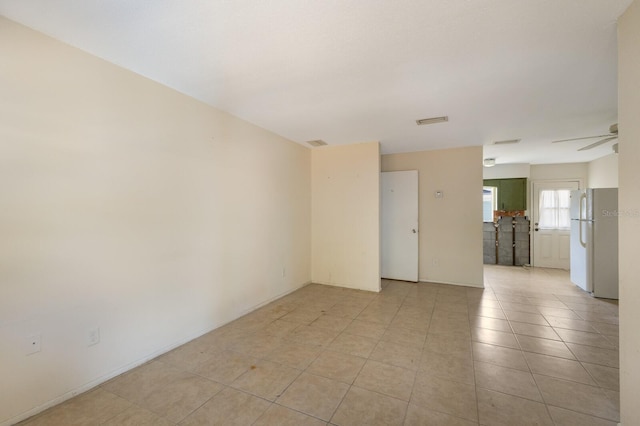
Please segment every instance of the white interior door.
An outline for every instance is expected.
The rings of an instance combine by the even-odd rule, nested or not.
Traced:
[[[399,171],[397,172],[383,172],[381,178],[381,274],[383,278],[418,282],[418,171]]]
[[[536,267],[544,267],[570,270],[570,201],[566,192],[579,189],[580,185],[578,181],[555,181],[553,182],[534,182],[532,194],[533,202],[533,231],[532,235],[533,255],[532,264]]]

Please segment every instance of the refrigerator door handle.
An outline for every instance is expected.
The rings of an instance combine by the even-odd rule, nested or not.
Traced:
[[[584,241],[583,236],[583,232],[584,216],[583,211],[584,213],[583,205],[586,210],[586,194],[582,193],[580,197],[579,208],[579,241],[582,246],[586,248],[586,241]],[[583,203],[584,200],[584,205]]]

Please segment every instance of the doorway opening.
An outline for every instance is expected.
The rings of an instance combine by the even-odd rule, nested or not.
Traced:
[[[527,215],[527,178],[502,178],[500,179],[483,179],[483,263],[511,266],[521,266],[530,264],[529,221]]]

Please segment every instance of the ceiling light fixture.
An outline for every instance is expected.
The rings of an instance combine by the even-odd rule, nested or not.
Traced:
[[[495,145],[499,145],[514,144],[518,143],[522,140],[520,139],[512,139],[510,140],[494,141],[493,144]]]
[[[496,162],[495,163],[495,158],[487,158],[483,160],[483,163],[484,167],[491,167],[495,166]]]
[[[443,122],[447,122],[448,120],[448,116],[441,116],[443,117],[438,117],[428,118],[416,120],[417,125],[422,125],[433,124]]]
[[[326,146],[327,144],[327,143],[321,140],[310,140],[312,141],[307,141],[306,143],[314,147]]]

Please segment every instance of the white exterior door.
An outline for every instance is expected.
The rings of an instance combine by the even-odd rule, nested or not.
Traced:
[[[418,278],[418,171],[413,171],[381,172],[381,274],[383,278],[417,282]]]
[[[553,182],[534,182],[532,194],[533,230],[532,238],[533,250],[532,266],[539,267],[555,268],[569,270],[570,266],[570,200],[569,195],[570,191],[579,189],[580,185],[578,181],[555,181]]]

